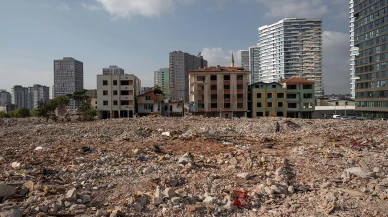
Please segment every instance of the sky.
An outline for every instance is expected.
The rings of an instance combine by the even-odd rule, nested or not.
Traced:
[[[0,13],[0,89],[10,90],[15,85],[32,86],[34,83],[53,87],[53,60],[65,57],[72,57],[84,63],[84,89],[96,89],[96,75],[102,73],[102,68],[112,65],[116,65],[124,69],[125,73],[137,75],[141,80],[143,86],[153,86],[153,71],[169,66],[169,52],[179,50],[194,54],[201,52],[210,65],[230,65],[232,52],[235,56],[235,65],[240,65],[240,51],[257,44],[258,28],[278,21],[284,18],[321,18],[323,22],[323,76],[326,94],[341,93],[346,94],[350,92],[349,37],[348,0],[1,0]]]

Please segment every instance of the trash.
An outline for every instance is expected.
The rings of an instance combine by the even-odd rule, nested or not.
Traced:
[[[58,173],[58,171],[50,169],[43,169],[42,172],[43,175],[53,175]]]
[[[43,150],[43,147],[41,146],[39,146],[34,149],[36,151]]]
[[[19,168],[21,164],[22,163],[16,162],[14,162],[11,164],[12,168]]]
[[[155,145],[151,145],[153,146],[151,147],[153,151],[157,153],[161,153],[162,151],[160,147]]]
[[[143,156],[139,156],[135,158],[137,159],[135,160],[140,161],[147,161],[147,158]]]
[[[164,132],[160,135],[171,137],[174,135],[170,132]]]
[[[234,143],[227,141],[221,141],[221,144],[226,145],[233,145]]]
[[[345,168],[345,172],[355,175],[362,178],[367,178],[372,176],[374,174],[370,172],[368,172],[364,169],[361,167],[355,167],[346,169]]]
[[[233,206],[234,206],[238,208],[243,208],[244,206],[248,206],[248,204],[246,200],[244,199],[248,196],[243,192],[238,190],[233,190],[232,193],[233,202]]]

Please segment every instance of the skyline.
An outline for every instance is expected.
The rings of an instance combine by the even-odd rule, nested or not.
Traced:
[[[333,0],[322,2],[318,0],[288,0],[267,2],[260,0],[209,1],[199,0],[142,0],[140,6],[136,0],[89,0],[81,1],[37,0],[33,1],[15,0],[5,3],[6,7],[0,8],[1,24],[6,31],[0,37],[1,44],[0,55],[1,75],[10,75],[0,81],[0,88],[10,91],[13,85],[30,86],[37,83],[52,88],[54,81],[53,61],[65,57],[71,57],[84,62],[84,89],[96,89],[96,74],[102,74],[102,69],[114,64],[124,69],[125,73],[134,74],[140,78],[143,87],[153,86],[153,72],[161,68],[168,67],[168,53],[177,49],[194,55],[201,51],[209,66],[218,65],[230,66],[232,51],[235,55],[235,65],[240,67],[240,51],[257,44],[258,27],[276,22],[287,17],[307,18],[312,16],[323,20],[323,74],[325,85],[325,94],[350,93],[348,2]],[[17,8],[27,12],[18,14],[10,13]],[[287,8],[283,3],[289,3]]]

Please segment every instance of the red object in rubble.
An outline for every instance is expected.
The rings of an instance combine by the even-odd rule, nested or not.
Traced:
[[[233,201],[233,206],[237,206],[239,208],[243,208],[244,206],[248,206],[248,204],[246,200],[244,199],[247,197],[248,197],[244,192],[236,190],[233,190],[233,196],[235,199]]]

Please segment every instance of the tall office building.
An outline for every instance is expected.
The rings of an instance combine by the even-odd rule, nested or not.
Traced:
[[[82,90],[84,88],[83,73],[83,62],[82,62],[70,57],[65,57],[61,60],[54,60],[54,83],[53,98],[60,96],[63,96],[68,94],[72,94],[76,91]],[[78,102],[72,100],[68,108],[72,111],[75,111],[78,107]]]
[[[34,109],[38,108],[38,105],[40,101],[47,102],[49,101],[50,95],[50,88],[46,86],[38,85],[40,84],[36,84],[32,86],[34,87],[28,87],[29,101],[29,109]]]
[[[0,90],[0,105],[10,104],[12,101],[12,97],[10,93],[5,90],[1,89]]]
[[[28,89],[28,87],[23,87],[20,85],[15,85],[12,89],[12,103],[15,104],[15,109],[24,108],[30,108],[30,97]]]
[[[115,74],[117,75],[124,74],[124,69],[121,68],[113,65],[114,66],[109,66],[109,68],[103,68],[103,74]]]
[[[241,67],[243,67],[245,71],[249,71],[249,50],[242,50],[241,53]],[[249,75],[248,80],[249,83],[250,81],[250,79],[251,75]]]
[[[359,49],[359,55],[355,57],[355,76],[360,77],[356,82],[355,90],[356,108],[357,116],[372,118],[388,118],[388,70],[387,66],[388,58],[388,24],[388,0],[375,0],[371,1],[359,0],[355,0],[350,3],[350,13],[354,12],[354,46]]]
[[[160,86],[160,71],[154,71],[154,86]]]
[[[249,48],[249,69],[250,73],[249,80],[250,84],[252,84],[256,83],[260,81],[260,49],[258,46],[254,46]]]
[[[189,98],[189,86],[188,73],[193,70],[209,66],[206,60],[204,60],[200,53],[196,56],[180,51],[174,51],[169,53],[169,61],[170,65],[169,69],[170,83],[170,99],[175,100],[180,100],[183,98],[187,104]]]
[[[350,20],[350,63],[351,87],[351,97],[354,101],[355,97],[355,92],[356,80],[360,78],[359,77],[355,75],[355,64],[356,56],[360,55],[359,54],[359,48],[355,46],[354,35],[354,25],[355,21],[354,12],[353,6],[354,8],[354,0],[350,0],[349,3],[350,12],[349,10]]]
[[[322,79],[322,21],[319,19],[309,19],[287,18],[278,22],[258,28],[259,34],[258,44],[260,55],[260,63],[259,80],[263,82],[278,82],[280,78],[287,79],[293,77],[301,77],[310,80],[314,80],[315,84],[315,94],[317,98],[322,97],[324,94]]]

